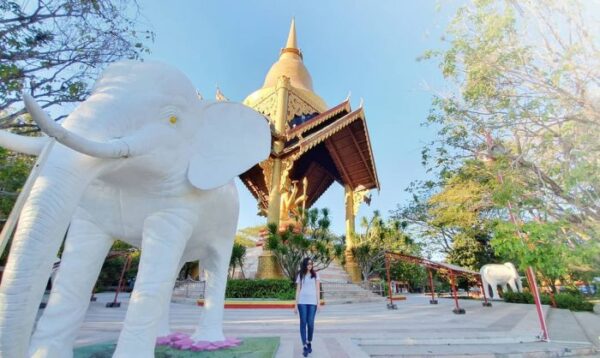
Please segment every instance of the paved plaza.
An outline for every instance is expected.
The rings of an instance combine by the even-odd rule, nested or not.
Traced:
[[[594,356],[600,342],[600,316],[590,313],[577,313],[545,307],[550,333],[551,343],[539,342],[537,337],[540,332],[538,319],[533,305],[509,304],[495,301],[492,308],[482,307],[479,301],[461,299],[460,304],[467,311],[465,315],[452,314],[453,300],[440,298],[438,305],[429,305],[427,297],[420,295],[409,295],[406,301],[398,302],[398,310],[387,310],[384,301],[379,302],[333,305],[325,306],[317,316],[315,338],[313,343],[314,351],[311,356],[315,358],[374,357],[468,356],[473,357],[522,357]],[[225,313],[225,332],[227,336],[248,337],[252,336],[279,337],[281,343],[276,357],[302,357],[298,331],[298,319],[291,310],[228,309]],[[126,311],[128,294],[123,295],[121,308],[104,308],[105,302],[111,301],[114,294],[98,294],[98,301],[91,303],[84,323],[76,340],[77,346],[116,340]],[[192,331],[202,311],[199,306],[172,303],[171,322],[173,329],[185,332]]]

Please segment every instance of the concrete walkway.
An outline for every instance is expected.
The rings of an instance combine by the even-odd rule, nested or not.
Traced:
[[[540,332],[535,306],[495,302],[492,308],[482,307],[479,301],[461,300],[460,305],[467,310],[465,315],[452,314],[453,300],[440,299],[438,305],[428,305],[429,298],[419,295],[409,295],[406,301],[397,302],[398,310],[387,310],[383,303],[362,303],[325,306],[317,315],[312,357],[317,358],[370,357],[536,357],[591,356],[598,354],[600,329],[600,316],[590,313],[580,313],[574,314],[569,311],[545,308],[550,332],[551,343],[540,342],[537,337]],[[280,337],[281,344],[276,357],[301,357],[301,347],[298,330],[298,319],[291,310],[244,310],[230,309],[225,311],[225,333],[229,336],[247,337],[252,336],[267,336]],[[121,308],[105,308],[104,303],[112,300],[112,294],[99,294],[97,302],[91,303],[84,323],[76,340],[77,346],[116,340],[127,308],[125,296]],[[171,323],[174,330],[191,332],[203,310],[197,306],[173,303],[171,310]]]

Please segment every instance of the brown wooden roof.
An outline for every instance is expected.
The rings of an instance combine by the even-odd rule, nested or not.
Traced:
[[[348,185],[352,188],[372,189],[379,188],[379,184],[363,108],[351,112],[349,101],[345,101],[293,128],[288,129],[285,134],[286,144],[280,157],[287,158],[294,155],[298,156],[290,173],[290,179],[301,181],[305,176],[308,180],[307,199],[307,207],[311,206],[329,187],[333,182],[337,182],[344,186]],[[264,209],[268,204],[268,192],[261,168],[257,165],[240,176],[242,180]]]

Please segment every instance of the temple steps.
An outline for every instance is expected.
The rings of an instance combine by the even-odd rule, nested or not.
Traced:
[[[324,300],[326,305],[355,303],[364,302],[384,302],[385,298],[370,291],[357,284],[352,283],[350,276],[346,272],[338,263],[334,261],[325,269],[319,272]]]

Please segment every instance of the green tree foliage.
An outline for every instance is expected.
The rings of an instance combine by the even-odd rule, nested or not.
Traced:
[[[483,249],[483,258],[492,258],[487,252],[490,246],[504,259],[536,267],[549,281],[558,277],[566,280],[584,270],[588,276],[600,269],[593,253],[598,253],[600,228],[600,147],[597,140],[600,134],[600,45],[597,13],[588,10],[589,4],[578,1],[538,0],[509,1],[474,0],[458,10],[444,37],[447,44],[446,50],[425,52],[423,59],[437,59],[444,76],[453,89],[448,93],[434,98],[427,122],[438,131],[438,137],[422,151],[423,163],[434,176],[434,180],[414,184],[409,190],[413,193],[414,202],[397,210],[397,215],[441,243],[450,260],[472,266]]]
[[[136,29],[137,2],[128,0],[50,0],[25,3],[8,0],[0,0],[0,111],[4,112],[0,119],[0,128],[15,126],[29,126],[19,118],[25,113],[20,94],[25,90],[33,96],[44,109],[71,102],[80,102],[90,93],[90,83],[108,63],[121,59],[136,59],[148,51],[143,42],[153,40],[152,32]]]
[[[264,228],[264,226],[258,226],[248,227],[238,230],[235,237],[235,242],[243,245],[249,248],[256,247],[256,243],[260,238],[261,232]]]
[[[479,161],[465,161],[463,166],[454,171],[450,171],[446,173],[441,191],[431,196],[428,202],[429,210],[428,215],[430,223],[436,227],[442,227],[452,235],[452,242],[447,252],[447,262],[477,271],[481,267],[494,259],[494,254],[489,242],[492,234],[490,220],[498,211],[494,202],[492,193],[497,189],[497,181],[490,173],[488,168]]]
[[[446,97],[436,97],[428,121],[439,128],[439,140],[425,151],[424,158],[428,165],[444,170],[461,165],[464,157],[479,158],[490,155],[486,135],[490,135],[495,144],[503,147],[502,157],[505,166],[512,169],[521,178],[516,182],[528,185],[524,193],[532,195],[541,205],[527,205],[528,215],[544,219],[566,220],[582,242],[593,238],[600,221],[600,172],[599,149],[596,139],[600,133],[600,55],[597,23],[584,17],[585,8],[578,1],[549,1],[527,0],[518,2],[502,1],[476,1],[460,9],[448,30],[448,51],[427,53],[426,57],[437,57],[445,78],[457,85],[457,91]]]
[[[489,220],[497,215],[499,211],[496,206],[493,195],[498,186],[497,180],[490,172],[489,168],[481,162],[476,160],[466,160],[462,166],[454,170],[447,170],[435,185],[439,188],[435,192],[432,186],[421,204],[416,194],[411,204],[397,210],[393,216],[398,220],[403,220],[410,226],[416,226],[421,229],[415,232],[427,241],[431,251],[443,252],[448,262],[477,271],[481,266],[494,260],[494,252],[489,243],[492,233],[492,222]]]
[[[120,240],[116,240],[111,248],[111,250],[101,269],[96,285],[96,290],[101,291],[111,287],[116,287],[118,284],[125,264],[127,260],[127,256],[131,257],[130,264],[124,276],[124,284],[127,288],[127,283],[134,279],[137,275],[141,252],[130,245]]]
[[[275,224],[269,224],[268,228],[267,249],[272,251],[279,263],[283,272],[290,280],[295,281],[301,261],[306,257],[311,257],[314,263],[314,270],[321,270],[329,266],[332,260],[337,257],[341,257],[343,250],[343,246],[336,242],[336,238],[329,230],[330,223],[328,210],[324,208],[320,210],[315,208],[301,213],[301,215],[298,227],[290,226],[281,232]]]
[[[20,192],[23,185],[26,180],[33,165],[34,159],[28,156],[10,152],[0,147],[0,230],[2,229]],[[3,266],[8,256],[8,250],[5,250],[0,257],[0,266]]]
[[[555,281],[566,275],[569,271],[569,263],[577,259],[575,252],[560,241],[562,224],[558,223],[538,222],[531,221],[524,224],[518,229],[511,223],[498,222],[496,228],[496,236],[492,241],[492,245],[499,254],[514,261],[521,268],[532,266],[545,283],[556,293]],[[515,235],[516,230],[522,230],[522,235]]]
[[[385,267],[385,252],[390,251],[419,256],[421,253],[420,245],[416,244],[404,231],[404,226],[400,221],[392,219],[386,221],[381,215],[379,211],[374,211],[371,218],[362,217],[361,223],[364,233],[355,235],[356,244],[351,250],[353,256],[361,270],[361,275],[365,283],[374,274],[384,277],[386,276]],[[392,279],[397,280],[414,282],[420,282],[422,269],[412,264],[393,261],[391,268],[391,273]]]

